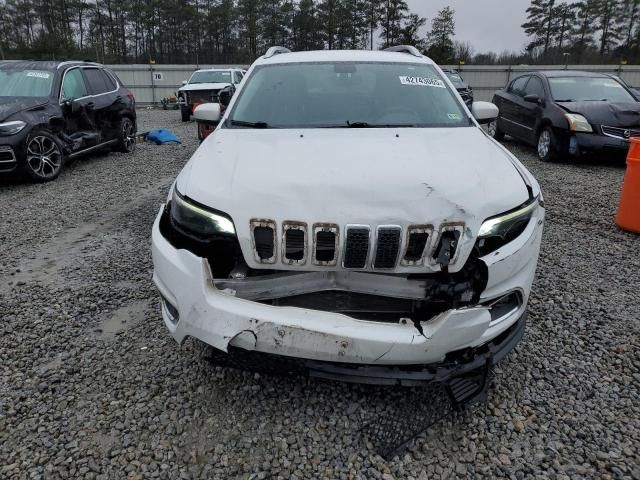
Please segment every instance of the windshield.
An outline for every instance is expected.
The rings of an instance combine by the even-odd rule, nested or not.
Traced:
[[[549,78],[549,82],[554,100],[561,102],[594,101],[627,102],[634,102],[635,100],[629,92],[617,81],[612,78],[592,77],[560,77],[558,78]]]
[[[425,64],[324,62],[320,63],[297,63],[263,66],[255,69],[238,98],[226,126],[235,127],[271,128],[374,127],[449,127],[470,126],[471,122],[454,96],[434,68]]]
[[[445,72],[446,74],[452,82],[453,83],[464,83],[464,81],[461,76],[457,73],[451,72]]]
[[[231,83],[231,71],[202,71],[200,72],[195,72],[190,79],[189,84],[208,83]]]
[[[42,70],[29,70],[13,68],[9,65],[0,67],[0,97],[49,97],[51,90],[54,76],[53,72]]]

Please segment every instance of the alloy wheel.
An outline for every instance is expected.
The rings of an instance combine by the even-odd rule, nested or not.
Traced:
[[[40,135],[30,139],[27,148],[27,163],[34,174],[40,178],[47,179],[54,177],[58,172],[62,165],[62,153],[57,143],[51,137]]]
[[[538,154],[540,159],[545,159],[548,155],[550,150],[551,144],[551,137],[549,131],[545,129],[541,133],[538,142]]]
[[[495,120],[491,122],[490,122],[487,127],[489,135],[492,137],[495,137],[497,129],[497,121]]]
[[[135,135],[133,123],[129,119],[124,119],[122,126],[122,142],[125,152],[132,152],[135,147]]]

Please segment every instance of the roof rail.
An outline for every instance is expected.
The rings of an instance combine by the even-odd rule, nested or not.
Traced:
[[[401,45],[397,46],[389,47],[385,49],[383,51],[394,52],[407,53],[417,57],[423,57],[423,56],[416,47],[409,45]]]
[[[279,54],[290,53],[292,53],[290,49],[284,47],[278,46],[274,46],[269,48],[264,56],[267,59]]]

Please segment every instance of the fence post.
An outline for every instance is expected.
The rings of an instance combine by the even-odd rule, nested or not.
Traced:
[[[150,61],[149,65],[150,69],[151,82],[152,98],[152,103],[155,107],[156,104],[155,85],[154,73],[153,68],[153,61]]]

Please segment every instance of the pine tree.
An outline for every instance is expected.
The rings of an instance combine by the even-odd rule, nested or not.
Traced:
[[[455,22],[454,18],[455,12],[451,7],[446,7],[439,11],[437,15],[432,22],[432,28],[428,35],[429,43],[429,56],[438,63],[444,64],[453,62],[454,50],[453,38],[455,34]]]
[[[537,47],[543,46],[543,57],[546,57],[551,44],[553,34],[554,22],[554,14],[555,0],[533,0],[527,10],[527,22],[522,25],[527,35],[533,38],[526,49],[531,52]]]
[[[381,21],[381,30],[380,37],[383,41],[383,48],[385,48],[399,44],[403,23],[409,11],[408,5],[405,0],[384,0]]]

